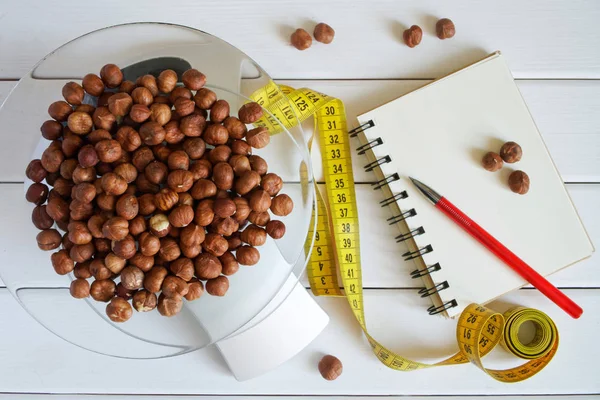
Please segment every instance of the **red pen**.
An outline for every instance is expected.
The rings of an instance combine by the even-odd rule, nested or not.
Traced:
[[[442,212],[476,239],[523,278],[571,316],[576,319],[580,317],[583,312],[582,308],[573,301],[527,264],[471,219],[445,198],[428,186],[416,179],[410,178],[413,183],[422,193],[429,200]]]

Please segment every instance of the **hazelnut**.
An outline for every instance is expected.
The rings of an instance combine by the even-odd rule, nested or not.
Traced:
[[[80,104],[75,107],[75,111],[78,111],[86,113],[90,115],[91,116],[94,112],[96,108],[92,105],[88,104]]]
[[[173,261],[180,257],[181,251],[178,245],[177,241],[169,237],[165,237],[160,240],[160,246],[159,254],[161,258],[165,261],[170,262],[168,261]]]
[[[67,221],[69,214],[69,204],[62,198],[57,197],[49,200],[47,204],[46,211],[49,216],[55,221]]]
[[[202,248],[207,252],[217,257],[221,256],[228,248],[228,244],[226,239],[222,236],[218,234],[214,233],[206,234],[205,239],[202,244]]]
[[[121,272],[121,283],[123,287],[130,290],[134,290],[138,289],[142,287],[144,282],[144,272],[137,267],[131,265],[124,268]]]
[[[179,197],[177,193],[173,190],[169,188],[162,188],[154,197],[154,203],[157,208],[162,211],[168,211],[178,203]]]
[[[139,248],[141,253],[145,256],[154,256],[160,249],[160,242],[159,238],[147,232],[140,233],[139,242]]]
[[[47,213],[46,208],[46,204],[41,206],[36,206],[32,213],[32,221],[35,227],[42,230],[52,228],[54,221],[51,216]]]
[[[482,160],[482,164],[485,169],[492,172],[496,171],[502,168],[503,164],[503,161],[499,154],[498,154],[494,152],[489,152],[487,153],[486,153]]]
[[[108,211],[112,211],[115,209],[116,201],[116,196],[110,195],[103,193],[101,193],[97,195],[96,199],[96,203],[101,210]]]
[[[249,159],[252,170],[257,172],[261,176],[267,173],[268,169],[268,166],[266,162],[262,157],[256,155],[252,155],[248,157],[250,158]]]
[[[88,260],[92,258],[95,252],[95,247],[93,243],[89,243],[81,245],[75,245],[70,249],[69,254],[72,260],[76,262],[83,262]]]
[[[55,181],[53,191],[64,198],[66,198],[71,197],[73,188],[74,186],[73,182],[62,177],[60,177]]]
[[[104,84],[101,79],[101,78],[94,74],[90,74],[85,75],[82,81],[82,85],[85,91],[92,96],[101,96],[104,91]]]
[[[148,272],[154,265],[155,260],[153,256],[146,256],[138,252],[132,257],[128,260],[129,264],[137,267],[144,272]]]
[[[110,251],[111,247],[111,241],[107,239],[101,238],[94,238],[92,242],[93,242],[95,249],[96,247],[96,252],[95,256],[98,257],[106,257]]]
[[[136,87],[137,87],[135,83],[133,81],[125,80],[127,81],[122,81],[122,82],[119,86],[119,90],[117,91],[129,94],[131,94]]]
[[[215,214],[222,218],[228,217],[232,215],[236,212],[236,205],[234,201],[228,198],[221,198],[215,200],[214,205],[214,210]]]
[[[452,38],[455,34],[455,25],[449,18],[443,18],[436,22],[436,34],[439,39],[445,39]]]
[[[92,277],[92,275],[89,269],[91,262],[92,261],[88,261],[81,263],[77,263],[74,268],[73,273],[76,279],[77,278],[84,279],[84,280]]]
[[[144,217],[140,215],[137,215],[136,217],[132,219],[129,223],[129,231],[131,235],[136,236],[144,232],[147,228],[146,221]]]
[[[94,145],[103,140],[107,140],[112,139],[112,135],[107,131],[103,129],[95,129],[86,136],[86,140],[91,144],[95,144]]]
[[[195,160],[200,159],[204,154],[206,149],[206,145],[203,139],[198,137],[194,138],[190,138],[186,139],[183,143],[183,149],[190,159]]]
[[[258,149],[263,148],[269,144],[270,140],[270,136],[268,131],[266,127],[259,127],[252,129],[247,133],[246,138],[247,143],[253,147]]]
[[[247,219],[251,211],[248,202],[245,198],[241,197],[237,197],[232,200],[235,206],[235,213],[233,217],[238,223]]]
[[[123,240],[127,236],[129,232],[128,228],[130,223],[123,217],[117,216],[109,219],[103,224],[102,231],[104,237],[110,240]]]
[[[167,276],[164,280],[162,286],[162,294],[168,297],[172,297],[178,295],[183,296],[188,293],[188,285],[186,281],[176,276]]]
[[[213,105],[216,102],[217,98],[216,94],[211,90],[206,88],[202,88],[197,91],[195,97],[194,95],[194,100],[197,107],[204,110],[209,110]]]
[[[159,161],[166,164],[168,157],[171,153],[172,151],[170,148],[163,144],[160,144],[152,146],[152,150],[154,155],[158,161]]]
[[[169,221],[172,226],[180,228],[186,226],[192,222],[194,218],[194,211],[192,207],[188,205],[178,205],[169,215]]]
[[[403,34],[403,38],[405,42],[408,47],[412,48],[420,44],[422,37],[423,33],[421,28],[417,25],[413,25],[408,29],[405,30]]]
[[[207,253],[200,253],[194,260],[194,266],[197,278],[204,280],[218,277],[221,273],[222,267],[221,263],[217,257],[211,254]]]
[[[152,99],[153,98],[159,94],[159,91],[156,79],[153,75],[148,74],[143,76],[142,76],[137,79],[136,81],[136,85],[144,87],[148,89],[152,95]]]
[[[72,132],[79,135],[84,135],[89,133],[92,129],[93,125],[92,118],[89,114],[82,112],[77,111],[70,114],[68,118],[68,126],[71,131]]]
[[[95,279],[99,280],[108,279],[112,276],[112,271],[107,268],[105,264],[103,259],[97,259],[92,260],[89,266],[89,270],[92,275]]]
[[[96,170],[92,167],[88,167],[86,168],[79,165],[73,170],[72,178],[75,184],[86,182],[93,182],[96,178]]]
[[[154,184],[148,180],[144,174],[139,174],[137,179],[136,180],[136,184],[139,192],[144,193],[156,193],[160,190],[160,186],[155,184]]]
[[[185,87],[177,87],[170,93],[169,98],[169,103],[174,104],[178,97],[184,97],[188,99],[192,99],[192,92],[188,89]]]
[[[149,228],[151,232],[156,236],[160,238],[166,236],[170,232],[171,226],[169,220],[167,216],[163,214],[155,214],[150,218],[149,223]]]
[[[318,367],[319,371],[323,378],[327,380],[332,381],[336,379],[341,375],[343,370],[343,366],[341,362],[337,357],[330,355],[325,355],[319,362]]]
[[[260,184],[261,177],[257,172],[253,171],[245,171],[235,183],[235,189],[238,194],[243,195],[248,193]]]
[[[235,176],[241,176],[245,172],[251,170],[250,164],[248,159],[245,155],[233,154],[228,161],[233,169]]]
[[[214,201],[210,199],[205,199],[200,202],[196,208],[194,221],[197,225],[202,226],[208,226],[212,221],[214,217],[213,207]]]
[[[188,258],[179,258],[171,263],[169,267],[172,273],[177,277],[182,280],[186,282],[190,281],[194,275],[194,266],[192,261]],[[166,284],[168,277],[163,284],[163,292],[164,292]],[[175,281],[180,288],[182,286],[180,282]],[[170,285],[170,287],[174,283],[172,279]],[[179,294],[184,295],[186,294],[179,292]],[[168,295],[170,294],[164,293]],[[187,284],[186,289],[187,291]]]
[[[200,179],[194,183],[191,189],[190,195],[196,200],[200,200],[206,198],[212,197],[216,194],[217,188],[214,182],[206,179]]]
[[[73,111],[72,107],[67,102],[63,101],[56,101],[50,105],[48,109],[48,113],[50,117],[60,122],[67,121],[68,117]]]
[[[69,206],[70,210],[70,218],[73,220],[80,221],[89,219],[93,215],[94,211],[93,204],[89,203],[84,203],[77,200],[72,200]]]
[[[332,42],[334,38],[335,32],[332,27],[325,23],[320,23],[315,26],[314,33],[315,40],[322,43],[327,44]]]
[[[213,105],[210,110],[210,118],[211,122],[215,123],[219,123],[224,121],[229,115],[230,109],[229,103],[225,100],[217,100]]]
[[[100,161],[108,163],[114,162],[118,160],[122,155],[122,148],[119,142],[115,140],[109,139],[111,140],[103,140],[99,142],[95,145],[95,149]]]
[[[78,154],[78,159],[79,163],[83,168],[87,168],[95,166],[99,162],[99,158],[97,153],[93,145],[86,145],[81,148]]]
[[[170,170],[175,170],[179,169],[184,170],[189,170],[189,159],[188,154],[182,150],[172,151],[167,160],[168,166]]]
[[[96,280],[91,284],[90,293],[91,296],[94,300],[102,302],[107,302],[111,300],[115,295],[116,289],[116,285],[113,281],[109,279],[103,280]]]
[[[86,222],[77,221],[73,221],[68,224],[68,235],[69,239],[72,243],[80,245],[82,244],[86,244],[91,242],[93,237],[87,226]]]
[[[163,104],[155,104],[150,105],[151,116],[150,114],[150,120],[159,124],[161,127],[167,124],[171,119],[171,109],[169,105]]]
[[[128,301],[120,297],[114,297],[106,307],[106,313],[110,320],[114,322],[121,323],[126,321],[130,319],[132,315],[132,308]]]
[[[251,266],[257,264],[260,259],[260,255],[259,251],[255,248],[250,246],[245,245],[240,247],[236,250],[236,257],[239,263],[243,265]]]
[[[211,279],[206,282],[206,292],[214,296],[224,296],[229,288],[229,279],[225,276],[220,276],[216,278]]]
[[[139,172],[143,172],[146,166],[155,159],[154,155],[152,151],[149,147],[144,146],[136,150],[132,158],[132,162],[138,171]]]
[[[42,155],[41,160],[42,165],[46,171],[51,173],[59,171],[61,165],[65,158],[65,156],[61,150],[62,149],[49,148],[44,151]]]
[[[102,230],[103,226],[103,225],[106,221],[106,219],[101,215],[96,214],[96,215],[91,216],[89,220],[87,222],[87,227],[91,235],[95,238],[104,238]]]
[[[184,135],[179,128],[179,124],[177,121],[171,120],[164,126],[165,132],[165,141],[170,144],[175,144],[180,142],[185,139],[185,135]]]
[[[500,148],[500,156],[505,162],[510,163],[515,163],[521,160],[522,156],[522,150],[521,146],[514,142],[507,142]]]
[[[156,210],[155,201],[155,195],[148,193],[144,194],[138,198],[139,214],[146,216],[151,214]]]
[[[228,250],[231,251],[235,250],[241,246],[243,244],[241,240],[239,232],[237,232],[227,238],[228,244]]]
[[[118,117],[122,117],[130,113],[133,103],[133,99],[129,94],[121,92],[123,93],[116,93],[109,98],[108,103],[108,107],[110,112],[114,115]]]
[[[92,116],[94,126],[98,129],[102,129],[107,131],[111,131],[116,122],[116,117],[111,113],[107,107],[100,106],[97,107]]]
[[[165,93],[170,93],[174,89],[176,85],[178,80],[177,73],[171,69],[167,69],[162,71],[159,75],[157,79],[157,85],[160,92]]]
[[[39,249],[46,251],[55,249],[59,247],[61,243],[62,238],[59,232],[55,229],[47,229],[39,232],[36,238]]]
[[[244,124],[251,124],[259,120],[263,116],[263,112],[262,108],[258,103],[254,102],[250,102],[245,104],[239,109],[238,114],[239,120]]]
[[[272,200],[270,208],[272,213],[278,216],[286,216],[290,214],[293,209],[293,201],[288,195],[284,194],[280,194],[275,197]]]
[[[98,107],[104,107],[108,108],[108,101],[111,96],[114,95],[114,92],[110,91],[111,92],[105,92],[100,96],[98,97],[97,104]]]
[[[132,99],[133,103],[142,105],[147,107],[151,105],[154,101],[154,97],[150,91],[150,90],[142,86],[134,89],[131,94]]]
[[[59,139],[62,135],[62,131],[63,127],[60,123],[54,120],[46,120],[42,125],[40,129],[43,137],[48,140],[54,140]]]
[[[121,217],[127,220],[131,220],[137,216],[139,211],[139,205],[137,199],[135,195],[125,194],[120,197],[116,204],[116,214]]]
[[[167,179],[167,183],[168,187],[178,193],[188,192],[194,183],[194,176],[192,172],[184,170],[175,170],[170,172]]]
[[[206,76],[202,73],[195,69],[189,69],[183,73],[182,77],[182,81],[186,88],[193,90],[199,90],[205,85],[206,81]]]
[[[226,251],[223,255],[219,257],[219,259],[222,265],[222,274],[228,276],[235,274],[239,269],[239,264],[231,251]]]
[[[225,145],[219,145],[214,148],[207,153],[206,157],[211,163],[216,164],[220,162],[228,162],[231,155],[231,150],[229,146]]]
[[[224,162],[220,162],[213,166],[213,175],[212,179],[218,189],[227,190],[231,189],[233,186],[233,181],[234,175],[232,167],[228,163]]]
[[[68,235],[69,234],[65,233],[62,238],[62,248],[68,251],[69,251],[73,248],[74,244],[69,240]],[[59,229],[66,231],[68,227],[64,226],[59,226]],[[65,224],[60,224],[63,225]]]
[[[79,299],[85,298],[89,297],[90,291],[90,285],[86,279],[76,279],[71,282],[70,287],[70,293],[72,297]]]
[[[115,136],[115,139],[123,150],[127,152],[132,152],[141,147],[142,141],[137,131],[131,127],[127,126],[120,127]],[[116,160],[119,157],[115,157]]]
[[[241,240],[253,246],[260,246],[265,244],[267,235],[266,231],[262,228],[255,225],[250,225],[244,229],[241,233]]]
[[[182,310],[183,304],[182,298],[179,294],[173,297],[167,297],[163,294],[161,294],[158,299],[158,303],[157,308],[159,312],[162,316],[169,317],[173,316],[177,314]]]
[[[146,290],[138,290],[133,296],[133,301],[132,299],[133,307],[139,312],[146,312],[151,311],[156,308],[157,304],[157,298],[155,294]]]
[[[150,117],[151,113],[150,109],[146,106],[141,104],[136,104],[134,105],[133,105],[130,111],[129,115],[132,120],[137,123],[141,123],[145,121]]]
[[[182,229],[180,235],[180,245],[184,246],[193,247],[197,247],[201,245],[205,238],[205,229],[193,223],[191,223]]]
[[[212,174],[212,164],[207,160],[198,160],[190,166],[190,171],[192,174],[194,181],[207,178]]]
[[[204,140],[207,144],[215,146],[227,143],[229,137],[229,133],[227,129],[223,125],[219,124],[212,124],[207,126],[202,136]]]
[[[183,204],[192,206],[194,205],[194,201],[190,194],[186,192],[179,194],[179,198],[178,203],[179,205],[183,205]]]
[[[125,288],[120,282],[116,287],[116,293],[115,291],[116,296],[123,299],[128,300],[132,299],[133,295],[135,292],[134,290],[130,290]]]
[[[160,123],[154,121],[145,122],[140,128],[139,134],[144,144],[149,145],[155,145],[159,144],[163,142],[166,134],[164,129]]]
[[[231,116],[226,118],[223,122],[223,126],[227,129],[230,138],[235,139],[242,139],[246,136],[247,128],[245,124],[236,117]],[[253,110],[244,110],[246,120],[254,118],[251,114]],[[262,109],[259,105],[260,111],[260,116],[262,116]],[[243,105],[239,112],[241,113],[244,107]],[[258,104],[256,103],[247,103],[250,104]]]
[[[102,188],[106,194],[111,195],[119,195],[123,194],[126,190],[128,185],[124,179],[118,175],[114,173],[110,172],[103,175],[102,177],[101,184]]]
[[[246,141],[242,140],[239,140],[235,139],[231,144],[232,153],[235,155],[250,155],[252,152],[252,148]]]
[[[193,100],[185,98],[186,97],[180,97],[175,101],[174,105],[175,111],[178,116],[183,117],[184,117],[193,113],[195,109],[195,104]]]
[[[138,175],[138,172],[134,165],[130,163],[124,163],[119,165],[115,168],[113,172],[125,180],[129,185],[136,180]]]
[[[298,28],[291,36],[291,43],[296,49],[301,50],[305,50],[309,48],[312,44],[312,38],[308,32],[304,29]]]
[[[154,184],[158,184],[163,183],[166,179],[169,171],[167,166],[163,163],[159,161],[153,161],[147,165],[144,171],[145,176],[150,182]]]
[[[160,266],[154,266],[151,270],[147,272],[144,281],[144,288],[150,292],[155,293],[160,291],[163,281],[169,272],[164,267]]]
[[[200,137],[206,125],[206,120],[202,115],[192,114],[181,119],[179,127],[181,131],[185,136],[190,137]]]
[[[68,250],[60,250],[55,253],[54,252],[50,258],[52,262],[52,266],[58,275],[65,275],[72,271],[75,267],[75,264],[69,255]]]
[[[69,131],[64,137],[62,143],[61,149],[66,157],[72,157],[76,156],[78,151],[83,145],[83,139],[80,137],[74,134]]]
[[[26,193],[26,200],[37,205],[43,204],[46,200],[48,196],[49,191],[48,186],[42,183],[34,183],[30,185]]]
[[[123,74],[119,67],[114,64],[107,64],[102,67],[100,72],[100,76],[105,85],[110,88],[115,88],[119,86],[123,80]]]
[[[268,211],[271,206],[272,201],[270,195],[266,191],[261,189],[257,189],[250,194],[248,201],[250,208],[254,211],[260,212],[264,212]]]
[[[277,175],[273,173],[267,173],[262,177],[261,181],[261,185],[262,189],[266,191],[270,196],[276,196],[279,192],[283,186],[283,182],[281,178]]]
[[[266,225],[266,231],[269,236],[270,236],[274,239],[279,239],[283,237],[285,233],[286,229],[285,224],[282,222],[278,220],[270,220]]]
[[[188,292],[185,296],[186,300],[188,301],[192,301],[197,299],[201,297],[204,291],[204,286],[202,282],[195,278],[194,278],[189,282],[188,287]]]
[[[234,219],[230,217],[224,218],[216,217],[211,226],[214,227],[214,232],[221,235],[225,236],[229,236],[235,232],[239,229],[239,223]]]
[[[513,192],[521,195],[526,194],[529,190],[530,183],[530,179],[528,175],[522,171],[518,170],[511,173],[509,177],[508,183],[510,188]]]

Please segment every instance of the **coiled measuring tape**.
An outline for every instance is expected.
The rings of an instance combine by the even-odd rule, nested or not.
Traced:
[[[308,277],[313,294],[327,296],[345,296],[372,349],[374,354],[387,367],[400,371],[409,371],[470,362],[495,379],[502,382],[517,382],[527,379],[542,370],[555,355],[559,341],[558,331],[553,321],[543,312],[531,308],[516,307],[502,314],[474,303],[465,308],[458,319],[456,334],[459,350],[455,355],[435,364],[427,364],[405,358],[387,349],[369,334],[365,320],[360,255],[359,226],[346,115],[343,101],[306,88],[296,89],[272,82],[253,93],[251,99],[267,109],[273,115],[264,115],[254,126],[265,126],[273,135],[281,131],[278,121],[288,129],[314,116],[315,125],[314,135],[319,135],[325,181],[325,193],[321,193],[317,186],[317,212],[320,217],[317,222],[314,245],[307,268]],[[481,359],[499,344],[515,356],[529,360],[521,366],[504,370],[486,369]],[[524,344],[517,338],[520,325],[528,321],[533,322],[536,330],[534,338],[530,343]],[[308,146],[312,146],[312,137]]]

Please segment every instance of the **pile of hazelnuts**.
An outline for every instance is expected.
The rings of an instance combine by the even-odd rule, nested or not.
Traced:
[[[253,266],[261,259],[257,247],[264,244],[269,236],[279,240],[285,233],[285,224],[270,217],[289,215],[293,208],[292,198],[280,193],[283,183],[278,175],[268,172],[267,161],[251,152],[269,145],[270,135],[265,127],[246,127],[258,121],[264,113],[259,105],[251,102],[241,106],[237,117],[230,115],[230,105],[205,86],[206,76],[193,68],[180,76],[173,70],[164,70],[157,76],[143,75],[135,82],[124,80],[122,71],[115,64],[106,64],[99,75],[87,74],[81,84],[69,82],[62,89],[63,101],[55,101],[47,108],[51,119],[41,125],[41,134],[51,143],[39,159],[31,160],[25,174],[33,183],[27,190],[26,199],[35,205],[32,216],[33,224],[38,228],[37,243],[41,250],[58,250],[51,255],[52,266],[59,275],[74,274],[69,293],[76,298],[88,298],[107,303],[106,313],[113,322],[124,322],[132,316],[132,306],[141,313],[157,308],[162,316],[173,316],[182,309],[183,302],[198,299],[205,291],[214,296],[224,296],[229,288],[228,276],[235,274],[241,265]]]

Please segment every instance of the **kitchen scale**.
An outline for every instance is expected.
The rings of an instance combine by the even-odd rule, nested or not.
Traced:
[[[225,297],[213,297],[206,293],[198,300],[184,303],[182,312],[171,318],[162,317],[156,310],[148,313],[136,313],[124,324],[114,324],[105,314],[106,303],[71,298],[69,291],[72,275],[58,276],[50,264],[50,253],[37,249],[35,238],[38,231],[31,222],[32,205],[24,201],[9,228],[17,232],[14,242],[0,245],[0,275],[9,290],[25,310],[43,326],[68,342],[91,351],[115,357],[142,359],[170,357],[187,353],[212,344],[217,345],[237,379],[242,380],[261,374],[290,358],[314,339],[329,321],[327,316],[298,282],[308,260],[305,241],[312,241],[311,216],[315,202],[314,184],[307,141],[299,123],[293,128],[280,127],[283,132],[272,136],[270,146],[253,152],[266,159],[270,171],[279,174],[285,182],[282,192],[292,197],[295,207],[290,215],[282,219],[287,227],[286,235],[276,242],[270,238],[260,249],[261,261],[253,267],[241,266],[238,273],[230,277],[230,288]],[[135,23],[105,28],[82,36],[60,47],[40,61],[17,85],[0,108],[0,124],[7,133],[25,136],[27,145],[16,149],[9,146],[0,150],[0,155],[12,160],[23,172],[31,159],[40,157],[49,142],[41,137],[39,126],[48,119],[47,108],[53,101],[62,100],[61,89],[69,81],[79,81],[88,73],[97,73],[105,63],[114,63],[122,68],[126,79],[131,80],[148,73],[157,75],[162,69],[174,69],[179,75],[189,68],[195,68],[207,75],[207,86],[230,103],[233,115],[253,92],[272,81],[267,73],[247,55],[229,44],[209,34],[184,26],[154,23]],[[25,190],[30,183],[25,178]],[[86,97],[86,103],[94,99]]]

